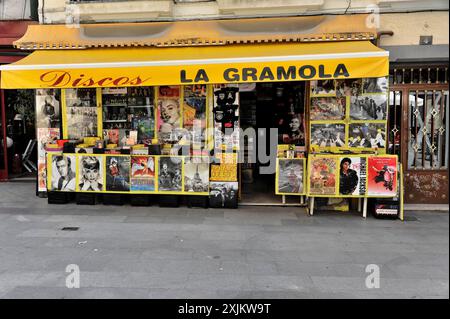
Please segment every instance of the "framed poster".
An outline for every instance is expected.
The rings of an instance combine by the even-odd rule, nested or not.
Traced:
[[[339,157],[339,195],[343,197],[352,196],[358,197],[366,195],[367,187],[367,157],[363,156],[350,156],[346,157]]]
[[[350,119],[353,120],[382,120],[382,121],[387,119],[387,94],[371,94],[373,95],[353,96],[351,97],[350,110]]]
[[[361,95],[362,93],[362,81],[361,77],[356,79],[339,79],[334,81],[336,90],[336,97],[340,98],[341,97],[354,96],[356,97]]]
[[[380,77],[378,78],[364,78],[363,81],[363,93],[381,93],[386,94],[388,91],[389,84],[388,77]]]
[[[335,96],[336,94],[335,86],[334,81],[330,79],[331,80],[320,80],[310,81],[311,91],[310,95],[313,96],[322,95],[328,95]]]
[[[305,164],[306,160],[303,158],[294,158],[290,159],[286,158],[277,158],[276,177],[276,186],[275,193],[278,195],[303,195],[306,193],[304,184],[305,180]]]
[[[211,207],[235,207],[237,201],[238,193],[238,182],[222,182],[216,181],[218,182],[210,182],[210,186],[209,201]]]
[[[156,124],[159,139],[163,141],[168,141],[176,139],[174,133],[180,130],[183,124],[182,115],[182,106],[180,102],[181,96],[181,86],[160,86],[158,89],[157,101]]]
[[[98,136],[98,124],[99,117],[97,103],[97,92],[95,88],[88,88],[84,89],[67,89],[63,90],[64,94],[65,110],[63,117],[63,128],[64,138],[71,139],[80,139],[86,137],[93,137]]]
[[[106,155],[106,191],[117,192],[126,192],[130,191],[130,156],[126,155],[121,156],[119,155]]]
[[[384,150],[386,145],[386,123],[371,123],[365,122],[363,123],[351,123],[349,126],[349,133],[348,146],[351,148],[377,149]]]
[[[150,191],[152,192],[156,190],[155,183],[155,178],[156,158],[153,156],[131,156],[131,191]]]
[[[219,164],[213,164],[209,167],[211,167],[211,172],[210,181],[237,181],[237,164],[233,163],[221,163]]]
[[[346,97],[339,98],[333,97],[312,97],[310,105],[310,121],[335,121],[344,120],[346,116]]]
[[[49,154],[48,159],[48,168],[47,168],[49,179],[47,183],[49,191],[57,191],[74,192],[76,189],[76,155],[54,154]]]
[[[38,192],[47,192],[47,178],[48,174],[47,169],[47,153],[45,149],[46,144],[56,142],[60,137],[60,128],[37,128],[37,154],[38,156],[37,161],[38,171],[37,175],[38,183]]]
[[[368,196],[395,197],[397,194],[397,156],[389,156],[368,156]]]
[[[208,158],[196,157],[191,158],[185,158],[184,167],[184,191],[190,193],[199,193],[209,194],[209,163],[207,162]]]
[[[310,124],[311,129],[310,136],[310,144],[311,148],[316,148],[339,147],[345,147],[346,127],[344,124],[316,124]]]
[[[321,156],[309,156],[308,173],[308,179],[309,185],[308,190],[308,194],[312,196],[318,196],[333,197],[337,195],[337,158],[332,156],[331,157]]]
[[[61,124],[60,119],[61,115],[61,111],[58,91],[54,89],[37,89],[35,98],[36,104],[36,128],[60,128]]]
[[[77,191],[84,192],[100,192],[104,191],[104,178],[105,174],[104,169],[104,161],[103,163],[104,156],[86,155],[78,155],[77,180]]]
[[[183,176],[182,165],[183,167],[183,161],[182,157],[178,156],[160,156],[158,163],[158,191],[163,192],[182,192]]]

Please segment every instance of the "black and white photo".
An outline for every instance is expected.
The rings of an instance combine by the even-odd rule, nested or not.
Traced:
[[[304,173],[304,159],[282,159],[278,159],[277,176],[277,186],[276,193],[281,194],[302,194],[304,191],[303,181]]]
[[[364,148],[385,148],[386,144],[386,125],[383,123],[353,123],[349,125],[349,138],[348,145],[349,147]]]
[[[236,207],[237,203],[238,191],[238,182],[210,182],[210,189],[209,202],[211,207]]]
[[[59,95],[57,95],[57,91],[53,89],[37,89],[36,92],[36,124],[38,128],[60,128],[60,106]]]
[[[365,95],[357,97],[351,97],[350,112],[350,116],[352,120],[386,120],[387,116],[387,94],[374,94],[372,95]]]
[[[78,186],[80,191],[89,192],[100,192],[104,190],[104,185],[103,178],[104,174],[103,159],[101,156],[79,156],[78,177]]]
[[[311,124],[311,146],[320,147],[341,147],[345,146],[345,124]]]
[[[76,190],[76,160],[75,156],[65,155],[53,155],[52,158],[51,183],[51,187],[50,190],[57,191],[72,191],[72,192]]]
[[[388,87],[388,78],[386,77],[381,77],[377,78],[364,78],[363,81],[363,93],[367,94],[368,93],[387,93]]]
[[[187,192],[194,192],[199,193],[204,192],[208,192],[209,184],[209,164],[200,158],[186,158],[184,166],[184,190]]]
[[[168,156],[166,157],[160,157],[159,160],[158,180],[159,182],[158,187],[159,191],[182,191],[182,157]]]

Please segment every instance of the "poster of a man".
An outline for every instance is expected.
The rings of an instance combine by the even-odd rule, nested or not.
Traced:
[[[76,187],[75,170],[75,156],[60,155],[56,155],[52,157],[52,163],[51,190],[64,191],[75,191]]]
[[[378,78],[364,78],[363,81],[363,92],[366,93],[386,93],[388,89],[388,81],[387,77],[380,77]]]
[[[130,156],[106,156],[106,191],[130,191]]]
[[[160,157],[159,162],[159,170],[158,174],[159,182],[159,191],[182,191],[182,174],[181,176],[182,168],[182,161],[181,157]]]
[[[351,96],[350,111],[350,116],[352,120],[385,120],[387,117],[387,95],[383,94],[383,95],[377,94],[379,95],[367,95],[356,97]]]
[[[360,194],[357,188],[359,183],[359,178],[358,174],[361,167],[360,168],[359,158],[352,158],[346,157],[341,160],[340,165],[339,191],[340,195],[364,195]]]
[[[40,89],[38,94],[36,96],[36,123],[38,128],[60,128],[60,103],[53,89]]]
[[[82,191],[98,192],[103,191],[103,167],[102,162],[100,157],[96,156],[80,156],[79,161],[79,190]]]

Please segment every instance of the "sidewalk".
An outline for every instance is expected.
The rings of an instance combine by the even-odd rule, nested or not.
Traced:
[[[0,183],[0,298],[449,298],[449,212],[426,212],[406,211],[407,221],[377,220],[371,217],[365,220],[357,214],[317,212],[310,218],[302,207],[242,207],[237,210],[173,208],[117,206],[48,205],[46,200],[34,196],[34,185],[27,183]],[[66,289],[66,267],[71,263],[80,267],[80,289]],[[380,267],[380,289],[366,288],[366,267],[369,263]],[[62,227],[79,227],[78,231],[62,231]]]

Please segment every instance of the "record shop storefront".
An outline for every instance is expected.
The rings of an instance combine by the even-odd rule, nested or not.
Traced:
[[[5,89],[35,89],[38,154],[38,194],[48,194],[52,200],[63,194],[81,201],[85,197],[102,195],[103,201],[128,197],[132,199],[158,197],[161,202],[187,200],[189,205],[207,201],[210,207],[236,207],[239,199],[243,202],[264,203],[253,196],[272,197],[270,204],[286,197],[294,198],[298,205],[300,196],[335,197],[394,197],[397,191],[397,159],[387,155],[387,108],[389,63],[388,52],[378,48],[366,39],[348,38],[344,41],[261,43],[247,43],[216,45],[185,45],[162,47],[85,48],[36,46],[33,53],[16,63],[2,67],[1,87]],[[372,185],[371,179],[391,173],[395,174]],[[357,177],[341,174],[350,164]],[[25,45],[23,38],[16,45]]]

